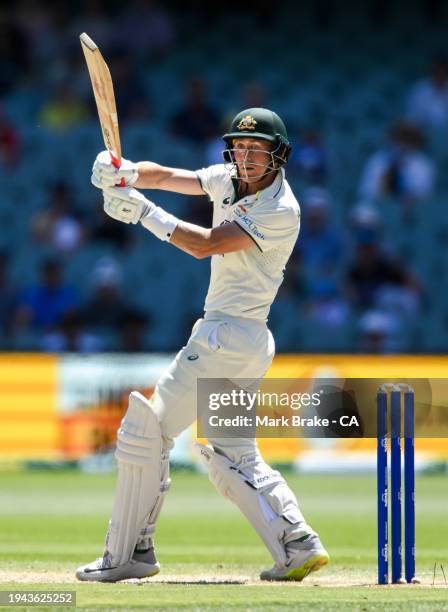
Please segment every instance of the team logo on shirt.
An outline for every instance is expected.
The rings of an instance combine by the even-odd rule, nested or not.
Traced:
[[[222,202],[221,208],[224,209],[226,207],[230,205],[231,196],[228,197],[224,198]]]
[[[254,119],[254,117],[250,115],[246,115],[246,116],[242,118],[237,127],[237,129],[241,131],[246,130],[255,130],[255,126],[256,126],[258,122]]]

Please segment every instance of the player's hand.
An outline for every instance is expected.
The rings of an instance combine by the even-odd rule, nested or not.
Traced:
[[[121,158],[121,167],[117,169],[112,163],[110,153],[106,150],[98,154],[93,165],[92,172],[91,181],[94,186],[100,189],[106,189],[120,184],[122,177],[126,186],[131,186],[138,180],[138,171],[137,164],[131,161]]]
[[[104,204],[104,211],[111,217],[122,222],[136,224],[145,216],[155,209],[155,205],[136,189],[127,187],[114,187],[103,190]]]

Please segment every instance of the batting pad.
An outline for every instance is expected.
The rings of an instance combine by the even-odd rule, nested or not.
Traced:
[[[169,476],[169,450],[163,449],[161,457],[161,470],[160,493],[156,501],[147,518],[145,527],[140,532],[136,546],[138,550],[146,550],[154,543],[152,542],[154,535],[157,521],[163,505],[164,499],[167,494],[171,484],[171,480]]]
[[[111,554],[113,565],[123,565],[131,559],[140,533],[145,526],[153,508],[157,505],[160,494],[162,441],[159,423],[150,402],[138,392],[132,392],[129,397],[129,403],[127,412],[118,431],[116,454],[118,473],[116,491],[112,515],[106,540],[106,554]]]
[[[297,500],[279,472],[271,469],[262,459],[259,455],[244,456],[240,462],[234,463],[224,456],[215,452],[212,448],[197,443],[196,447],[199,451],[201,460],[207,467],[209,479],[223,496],[229,499],[237,505],[255,529],[267,547],[276,563],[284,565],[287,560],[285,549],[285,543],[310,533],[310,528],[306,523],[298,507]]]

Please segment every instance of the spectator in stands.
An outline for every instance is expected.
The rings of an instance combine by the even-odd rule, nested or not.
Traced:
[[[121,352],[130,353],[144,352],[150,350],[147,341],[148,321],[148,317],[142,313],[141,313],[131,309],[124,313],[119,325],[119,337],[117,350]]]
[[[316,330],[316,334],[326,334],[339,331],[346,324],[350,311],[349,304],[333,279],[329,277],[311,278],[308,283],[307,290],[308,295],[307,299],[305,319],[311,324],[317,325]]]
[[[350,217],[352,227],[358,234],[364,230],[368,230],[374,232],[379,236],[382,226],[382,218],[375,206],[368,202],[363,202],[361,201],[355,205],[351,212]]]
[[[77,292],[71,285],[64,283],[62,276],[62,269],[60,263],[54,259],[48,259],[42,265],[40,271],[40,281],[25,288],[19,297],[17,309],[14,318],[14,329],[17,334],[25,333],[29,330],[44,332],[54,329],[62,321],[64,316],[76,310],[79,303]]]
[[[110,336],[114,336],[112,343],[120,342],[122,346],[136,346],[135,337],[135,328],[142,329],[144,325],[144,318],[123,298],[121,290],[122,274],[121,268],[112,257],[101,257],[97,263],[92,274],[92,279],[94,284],[92,296],[84,308],[83,315],[88,330],[101,334],[107,342]]]
[[[82,220],[74,209],[73,198],[73,192],[66,183],[60,182],[52,185],[49,197],[49,207],[39,211],[31,218],[31,230],[33,235],[37,240],[54,247],[54,249],[61,253],[71,252],[79,248],[84,241],[85,237],[86,229]]]
[[[300,237],[295,247],[299,254],[307,274],[327,275],[332,270],[336,269],[339,265],[339,261],[342,254],[342,247],[340,233],[332,223],[330,218],[331,196],[326,189],[318,187],[312,187],[305,190],[301,201],[303,206],[302,210],[303,218]]]
[[[393,353],[406,347],[400,346],[400,334],[401,330],[399,321],[389,314],[378,310],[370,310],[361,317],[358,327],[359,334],[358,341],[358,348],[359,352],[367,354],[382,354]]]
[[[0,106],[0,168],[9,171],[16,167],[19,161],[21,149],[18,132],[7,119],[3,109]]]
[[[423,128],[440,128],[448,126],[448,57],[444,55],[439,55],[433,58],[427,77],[420,80],[413,86],[408,97],[407,104],[407,115],[411,121]]]
[[[349,215],[351,235],[355,244],[370,242],[380,242],[382,238],[382,229],[383,225],[381,216],[376,208],[372,203],[366,202],[359,202],[354,207]]]
[[[436,171],[434,163],[430,157],[423,151],[424,139],[422,132],[416,127],[408,123],[401,121],[393,127],[390,133],[390,144],[385,148],[373,154],[367,161],[362,174],[359,188],[360,196],[367,200],[374,200],[383,197],[391,196],[399,199],[405,203],[410,203],[430,197],[434,191]]]
[[[171,129],[174,136],[187,140],[194,144],[202,144],[220,134],[221,120],[211,105],[208,103],[207,98],[205,82],[199,77],[193,77],[186,82],[186,101],[184,106],[178,110],[171,121]]]
[[[294,148],[290,162],[292,170],[301,178],[312,183],[321,183],[325,180],[327,173],[327,154],[320,133],[314,129],[309,129],[304,131]]]
[[[415,279],[409,278],[410,282],[406,284],[385,283],[380,286],[375,293],[374,306],[385,315],[389,315],[396,320],[407,320],[409,324],[418,315],[421,303],[421,298],[419,285]],[[350,216],[353,235],[357,244],[380,244],[383,222],[378,212],[371,204],[359,203],[353,210]]]
[[[18,22],[23,30],[26,41],[35,67],[43,67],[46,72],[45,77],[52,76],[53,69],[61,62],[61,50],[63,41],[59,38],[64,36],[60,27],[61,12],[66,11],[66,8],[63,3],[54,3],[51,5],[47,3],[34,2],[31,0],[23,0],[18,4],[17,17]]]
[[[0,344],[2,348],[7,348],[7,339],[11,332],[10,326],[11,320],[17,304],[17,291],[9,278],[9,272],[10,256],[4,251],[0,251],[0,339],[1,337]]]
[[[375,307],[380,291],[391,286],[397,289],[402,289],[407,295],[410,290],[418,295],[419,291],[418,283],[402,265],[388,256],[380,246],[378,236],[375,232],[361,231],[356,237],[356,251],[353,260],[349,266],[346,278],[349,299],[354,307],[362,311]]]
[[[42,108],[40,114],[40,121],[43,126],[54,132],[62,132],[73,128],[87,120],[89,115],[88,108],[84,102],[79,97],[75,96],[69,84],[65,83],[58,87],[53,98],[48,101]]]
[[[39,342],[39,349],[45,352],[58,353],[62,352],[87,353],[91,353],[98,352],[105,349],[101,339],[92,333],[86,331],[84,322],[82,316],[79,312],[72,312],[64,315],[61,322],[57,325],[56,329],[43,334]]]

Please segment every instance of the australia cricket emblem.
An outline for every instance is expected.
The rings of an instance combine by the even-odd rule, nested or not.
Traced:
[[[242,118],[237,127],[237,129],[241,131],[244,130],[255,130],[255,126],[257,125],[257,122],[252,115],[246,115],[246,116]]]

